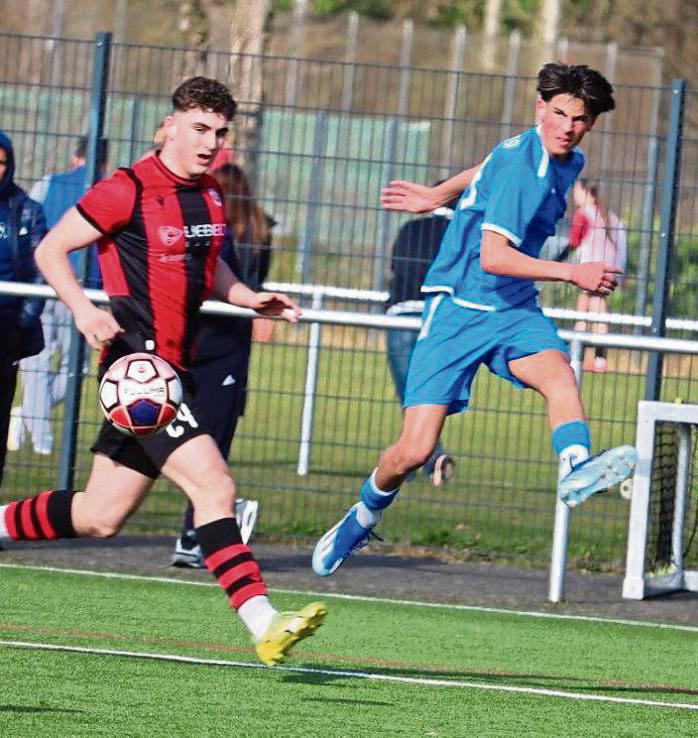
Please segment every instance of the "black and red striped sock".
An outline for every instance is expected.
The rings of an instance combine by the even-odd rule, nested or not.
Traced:
[[[196,528],[196,538],[201,548],[205,563],[227,595],[231,605],[236,611],[250,599],[257,596],[267,596],[267,590],[261,574],[260,568],[250,548],[243,543],[238,525],[234,518],[223,518]]]
[[[72,524],[71,513],[72,502],[75,491],[61,490],[49,490],[32,497],[0,507],[0,536],[15,540],[49,540],[61,538],[72,538],[76,535]]]

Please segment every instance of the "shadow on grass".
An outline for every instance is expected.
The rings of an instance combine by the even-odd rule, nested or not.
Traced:
[[[348,699],[313,697],[307,697],[302,699],[302,701],[307,702],[334,703],[338,704],[355,705],[386,706],[393,706],[394,703],[390,702],[374,700]]]
[[[613,680],[598,681],[593,678],[577,677],[563,675],[481,671],[416,668],[396,668],[376,666],[352,668],[332,667],[332,674],[323,673],[318,669],[318,673],[290,673],[284,676],[283,681],[290,683],[296,683],[327,685],[346,679],[359,678],[369,678],[374,675],[416,680],[451,681],[465,681],[490,686],[516,686],[525,688],[542,689],[573,690],[577,692],[644,695],[684,695],[698,697],[698,689],[660,684],[634,684]],[[319,667],[315,664],[303,667],[310,669]]]
[[[23,705],[0,705],[0,712],[15,713],[33,714],[40,713],[59,713],[74,714],[83,713],[83,710],[79,710],[64,708],[38,707]]]

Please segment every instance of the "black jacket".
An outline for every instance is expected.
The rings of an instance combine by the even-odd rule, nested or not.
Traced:
[[[228,316],[202,315],[201,325],[197,338],[194,359],[194,365],[231,355],[249,354],[251,349],[252,333],[252,320],[245,318],[232,318]],[[236,276],[255,292],[261,290],[269,272],[271,257],[271,233],[268,242],[255,247],[248,243],[233,245],[231,238],[227,236],[219,258],[226,262]],[[275,224],[274,220],[268,217],[270,228]]]
[[[438,251],[442,237],[450,221],[448,217],[451,211],[444,208],[425,217],[409,221],[402,226],[394,243],[391,261],[392,277],[390,285],[388,307],[399,303],[423,299],[420,290],[429,267]],[[443,210],[444,215],[437,214]]]
[[[43,280],[34,262],[34,249],[46,233],[46,226],[41,206],[29,198],[22,189],[15,187],[7,200],[8,208],[7,239],[3,239],[4,246],[10,249],[13,277],[11,281],[38,284],[42,284]],[[43,334],[40,317],[44,304],[44,299],[4,297],[0,317],[0,329],[8,336],[14,333],[11,360],[16,360],[39,353],[44,347]]]

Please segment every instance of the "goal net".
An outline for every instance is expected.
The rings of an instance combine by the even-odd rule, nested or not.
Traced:
[[[698,455],[698,405],[644,401],[639,403],[636,443],[638,462],[633,481],[625,577],[623,587],[623,598],[636,599],[678,590],[698,591],[698,474],[694,465]]]

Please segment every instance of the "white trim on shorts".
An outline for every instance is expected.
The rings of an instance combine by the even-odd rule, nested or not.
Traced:
[[[436,310],[444,298],[446,296],[442,293],[435,297],[429,308],[428,312],[418,336],[417,340],[421,340],[429,335],[429,331],[431,327]]]

